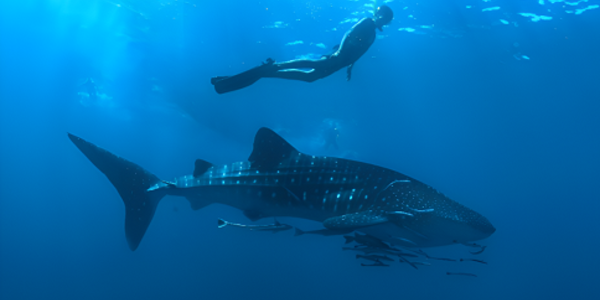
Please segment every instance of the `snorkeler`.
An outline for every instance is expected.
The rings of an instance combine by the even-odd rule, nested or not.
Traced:
[[[232,76],[219,76],[211,78],[211,82],[214,86],[217,93],[221,94],[241,89],[251,85],[262,78],[279,78],[312,82],[326,77],[347,66],[347,80],[351,80],[351,74],[354,63],[366,52],[376,39],[376,29],[382,31],[382,27],[390,23],[393,18],[393,12],[386,4],[378,7],[372,18],[364,18],[352,27],[344,36],[340,45],[334,47],[335,53],[323,56],[319,59],[300,59],[277,63],[270,58],[260,66],[254,68],[239,74]]]
[[[90,98],[93,102],[97,102],[98,95],[98,91],[97,86],[93,79],[91,77],[89,78],[80,86],[85,88],[89,96],[89,100]]]
[[[339,146],[338,145],[337,140],[339,136],[339,132],[337,127],[333,127],[335,128],[328,128],[324,131],[323,135],[325,142],[323,149],[328,150],[333,147],[335,150],[339,150]]]

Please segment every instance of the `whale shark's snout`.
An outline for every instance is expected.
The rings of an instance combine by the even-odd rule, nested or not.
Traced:
[[[483,223],[478,226],[478,228],[486,238],[492,235],[496,230],[496,229],[487,218],[483,217],[484,221]]]
[[[457,226],[461,228],[461,230],[457,230],[457,239],[461,242],[473,241],[480,240],[484,239],[492,235],[496,230],[496,229],[487,218],[480,214],[474,211],[470,210],[466,217],[460,220],[457,220]]]
[[[457,243],[464,243],[476,241],[488,238],[497,230],[488,219],[479,213],[461,205],[455,202],[445,202],[451,205],[444,205],[440,207],[425,218],[423,218],[423,222],[417,222],[407,225],[427,238],[413,240],[420,246],[427,247],[447,245]]]

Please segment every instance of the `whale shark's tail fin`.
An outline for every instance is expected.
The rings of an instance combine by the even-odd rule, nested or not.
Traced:
[[[154,215],[158,203],[166,193],[161,188],[154,191],[147,190],[161,181],[159,178],[136,164],[132,163],[80,138],[69,133],[68,135],[70,139],[81,151],[109,180],[117,190],[121,197],[125,205],[126,210],[125,221],[125,228],[126,238],[130,248],[132,251],[136,250],[148,227]]]

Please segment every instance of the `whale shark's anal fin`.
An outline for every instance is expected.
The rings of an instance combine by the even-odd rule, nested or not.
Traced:
[[[115,155],[91,143],[71,134],[67,134],[69,138],[79,149],[109,180],[117,190],[124,202],[126,211],[125,216],[125,229],[127,241],[131,250],[136,250],[144,235],[155,213],[156,208],[160,199],[167,193],[162,189],[156,189],[149,192],[149,188],[161,182],[159,178],[136,164]]]
[[[270,129],[264,127],[259,129],[255,137],[253,148],[253,150],[248,160],[251,164],[251,168],[256,169],[261,169],[266,170],[274,168],[277,166],[283,161],[293,156],[297,156],[300,152],[276,133]]]
[[[357,212],[359,213],[348,214],[329,218],[324,221],[323,224],[327,229],[334,230],[344,230],[357,229],[363,227],[371,226],[388,222],[388,218],[384,215],[377,214],[370,212]]]

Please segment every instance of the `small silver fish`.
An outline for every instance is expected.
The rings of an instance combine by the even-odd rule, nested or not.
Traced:
[[[400,258],[399,261],[401,262],[405,262],[412,266],[414,268],[418,270],[418,269],[415,264],[414,264],[410,261],[401,256],[398,257]]]
[[[457,261],[456,259],[446,258],[435,257],[427,256],[428,259],[438,260],[445,261],[455,261],[453,262]]]
[[[465,259],[461,258],[460,260],[461,262],[466,261],[470,261],[477,262],[482,264],[486,264],[487,266],[487,262],[483,261],[484,260],[473,259],[467,258]]]
[[[460,243],[463,245],[469,247],[477,248],[481,248],[484,247],[480,245],[475,243]],[[453,241],[456,242],[458,241]]]
[[[483,253],[487,246],[482,246],[480,250],[475,252],[468,251],[472,254],[475,255],[477,255]]]
[[[390,249],[391,247],[380,239],[371,235],[367,234],[362,235],[356,232],[355,231],[354,236],[348,235],[343,236],[346,240],[346,244],[353,242],[367,246],[382,248],[386,249]]]
[[[296,227],[294,236],[298,236],[306,234],[312,234],[325,236],[340,235],[350,233],[354,230],[338,230],[324,229],[308,231],[304,231]]]
[[[369,266],[378,267],[387,267],[390,265],[387,265],[378,260],[375,263],[371,264],[365,264],[361,263],[361,266],[365,266],[364,267],[368,266],[371,267]]]
[[[447,275],[451,275],[464,276],[476,277],[478,276],[472,273],[455,272],[446,272]]]
[[[417,261],[412,261],[410,262],[414,265],[423,266],[431,266],[431,263],[427,262]],[[401,259],[400,262],[403,262]]]

